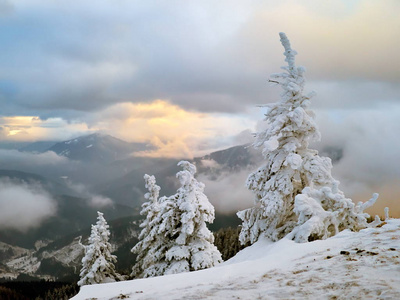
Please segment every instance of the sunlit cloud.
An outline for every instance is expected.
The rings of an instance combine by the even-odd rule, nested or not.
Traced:
[[[44,120],[37,117],[27,116],[0,117],[0,124],[2,140],[15,141],[27,141],[50,140],[58,141],[65,140],[78,136],[100,131],[130,142],[147,143],[157,150],[139,152],[134,155],[153,157],[181,157],[190,158],[194,156],[208,153],[214,150],[230,146],[238,140],[237,135],[243,135],[243,131],[254,128],[255,122],[249,116],[241,115],[233,115],[218,113],[203,113],[186,110],[165,100],[156,100],[149,103],[134,103],[126,102],[113,105],[95,113],[87,114],[82,117],[71,122],[67,122],[60,118],[52,118]]]
[[[140,156],[161,157],[183,157],[188,158],[232,145],[233,138],[245,129],[254,127],[253,121],[242,116],[233,116],[225,114],[200,113],[198,112],[185,110],[164,100],[156,100],[150,103],[139,103],[135,104],[127,102],[118,104],[110,107],[94,115],[89,124],[91,128],[96,128],[128,141],[133,142],[149,143],[157,149],[153,151],[145,151],[135,154]]]
[[[45,120],[40,119],[39,117],[29,116],[10,116],[8,117],[0,117],[0,127],[1,129],[0,134],[3,141],[30,141],[32,142],[42,140],[50,140],[59,141],[71,138],[80,134],[84,134],[90,131],[87,126],[87,125],[81,122],[67,122],[60,118],[52,118]]]

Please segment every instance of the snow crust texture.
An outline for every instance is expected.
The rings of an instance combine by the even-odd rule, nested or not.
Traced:
[[[362,211],[373,203],[378,195],[374,195],[373,200],[355,206],[351,199],[347,199],[339,187],[339,182],[333,178],[331,174],[332,164],[330,158],[318,156],[318,151],[308,148],[309,142],[319,140],[320,134],[314,119],[314,113],[308,109],[313,94],[304,94],[304,67],[296,67],[295,60],[296,51],[291,48],[289,40],[284,33],[280,33],[281,42],[285,50],[284,54],[288,65],[283,67],[284,72],[272,75],[272,82],[280,85],[283,90],[280,101],[269,105],[265,118],[269,125],[267,129],[257,133],[254,146],[261,149],[266,161],[265,165],[249,175],[246,185],[254,194],[255,206],[251,208],[241,211],[237,214],[243,221],[240,237],[241,244],[254,243],[262,235],[276,241],[289,234],[294,241],[305,242],[317,239],[325,239],[345,229],[358,230],[367,227],[366,219],[370,216]]]
[[[243,250],[230,260],[216,267],[200,271],[122,282],[82,287],[80,292],[73,300],[95,299],[99,300],[112,299],[250,299],[400,299],[400,219],[392,219],[386,221],[382,227],[364,229],[358,232],[346,230],[331,238],[307,243],[298,243],[285,238],[275,243],[263,238]]]

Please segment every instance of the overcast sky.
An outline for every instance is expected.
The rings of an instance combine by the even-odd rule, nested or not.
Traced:
[[[215,134],[232,135],[254,124],[254,109],[255,105],[278,100],[279,90],[266,84],[269,74],[277,72],[283,63],[282,49],[277,33],[285,31],[299,54],[296,61],[307,68],[308,88],[319,93],[313,104],[315,109],[378,109],[387,104],[399,105],[400,60],[396,58],[400,49],[400,1],[337,0],[327,1],[177,1],[87,0],[83,1],[25,0],[0,0],[0,89],[2,137],[6,139],[33,140],[50,138],[61,140],[88,130],[102,129],[129,140],[139,139],[137,134],[122,133],[131,119],[161,119],[172,122],[177,118],[170,116],[170,112],[180,111],[179,120],[206,117],[215,120],[205,128],[199,121],[192,126],[211,137],[210,129],[216,126]],[[108,127],[116,118],[120,121],[122,128]],[[160,139],[165,143],[172,141],[171,136],[160,134]],[[236,119],[228,126],[220,125],[227,117]],[[164,101],[163,113],[154,102],[158,100]],[[156,129],[174,129],[173,123]],[[146,139],[154,138],[150,132]]]
[[[241,133],[255,131],[262,114],[256,105],[278,101],[280,89],[267,85],[268,77],[284,64],[278,32],[285,31],[298,53],[297,64],[307,67],[307,89],[318,92],[311,105],[317,114],[323,138],[322,144],[344,147],[347,163],[338,167],[338,174],[353,181],[354,169],[364,174],[364,185],[387,183],[393,191],[400,177],[397,155],[400,112],[400,17],[400,0],[377,0],[238,1],[167,1],[99,0],[70,1],[60,0],[0,0],[0,140],[7,141],[64,140],[89,132],[100,130],[128,141],[149,142],[160,148],[154,155],[188,157],[248,141],[251,135]],[[358,186],[356,182],[349,190]]]

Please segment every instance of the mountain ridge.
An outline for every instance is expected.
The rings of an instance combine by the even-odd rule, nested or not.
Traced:
[[[130,143],[107,134],[97,133],[86,135],[65,141],[57,143],[46,150],[47,151],[52,151],[61,156],[64,156],[74,160],[95,162],[102,163],[106,163],[128,157],[131,153],[148,149],[148,145],[143,143]]]

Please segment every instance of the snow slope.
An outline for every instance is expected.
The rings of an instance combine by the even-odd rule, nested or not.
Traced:
[[[357,233],[346,230],[334,237],[325,240],[299,244],[287,239],[283,239],[275,243],[265,240],[261,240],[240,252],[230,260],[216,267],[201,271],[128,281],[87,286],[82,287],[80,293],[71,299],[217,299],[369,299],[400,299],[400,219],[391,219],[382,227],[365,229]]]

